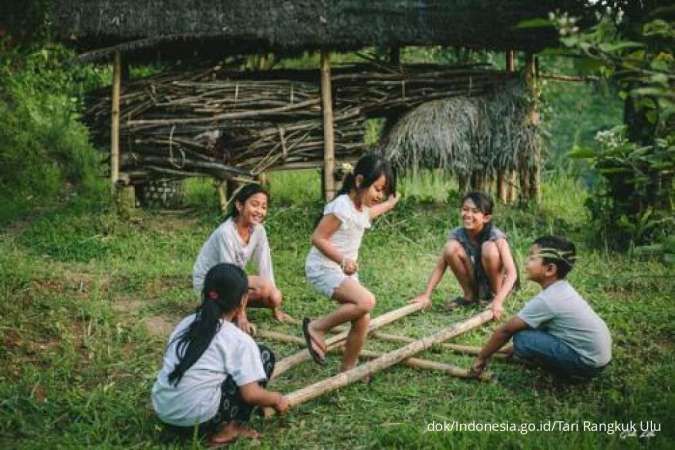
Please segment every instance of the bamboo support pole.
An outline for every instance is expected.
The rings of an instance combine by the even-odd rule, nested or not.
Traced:
[[[396,364],[436,344],[452,338],[492,320],[493,314],[491,310],[486,310],[462,322],[457,323],[434,334],[411,343],[395,351],[384,354],[380,357],[347,371],[308,386],[286,395],[290,407],[294,407],[318,397],[353,383]],[[275,411],[271,408],[264,408],[265,416],[273,415]]]
[[[481,351],[481,347],[472,346],[450,343],[439,343],[438,348],[447,349],[458,353],[470,355],[477,355]],[[373,338],[391,342],[410,343],[415,342],[415,339],[406,336],[394,335],[377,331],[372,333]],[[502,359],[507,358],[511,351],[506,348],[502,348],[493,355],[494,358]]]
[[[531,125],[536,126],[540,123],[539,113],[537,106],[538,101],[537,96],[537,62],[535,54],[528,54],[526,69],[526,82],[531,98],[532,104],[528,119]],[[537,145],[534,149],[532,157],[532,161],[529,167],[529,193],[528,197],[536,202],[540,202],[541,190],[541,148]]]
[[[441,371],[453,376],[461,378],[471,378],[468,370],[453,365],[412,357],[402,361],[402,364],[413,368],[435,370]],[[256,337],[259,337],[285,343],[297,344],[302,346],[306,345],[304,339],[300,337],[288,335],[283,333],[265,330],[257,330]],[[372,359],[382,357],[381,353],[365,349],[361,350],[360,357]],[[491,378],[485,373],[481,380],[488,380]],[[342,352],[345,348],[341,346]]]
[[[414,313],[423,309],[424,305],[418,303],[407,305],[398,309],[391,311],[371,320],[368,329],[369,333],[373,331],[410,314]],[[271,377],[272,380],[299,364],[312,358],[309,351],[305,349],[295,354],[280,360],[276,365],[273,373]],[[348,332],[344,331],[325,340],[325,344],[329,350],[338,346],[346,340]]]
[[[324,197],[325,201],[329,201],[333,199],[336,193],[334,176],[335,164],[335,146],[334,123],[332,99],[331,71],[330,66],[330,52],[321,50],[321,101],[323,117],[324,155],[324,169],[323,173],[324,181]]]
[[[512,204],[515,200],[515,175],[513,170],[507,169],[498,174],[497,188],[499,199],[506,204]],[[506,51],[505,56],[505,70],[507,73],[511,73],[515,72],[515,51],[511,49]]]
[[[111,187],[113,194],[116,192],[117,184],[119,178],[120,156],[120,150],[119,146],[120,136],[120,101],[121,79],[122,66],[121,61],[121,56],[119,51],[115,51],[113,65],[112,97],[111,106],[111,159],[110,163],[111,171]]]

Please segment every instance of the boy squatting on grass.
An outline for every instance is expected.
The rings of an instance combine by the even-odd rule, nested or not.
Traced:
[[[208,435],[211,447],[229,443],[241,436],[255,438],[259,436],[257,432],[242,424],[248,421],[255,406],[269,406],[281,413],[288,409],[288,402],[282,394],[265,390],[265,382],[273,372],[275,361],[273,352],[263,345],[257,345],[251,337],[231,322],[246,306],[249,288],[248,278],[242,269],[232,264],[222,263],[214,266],[207,273],[203,285],[202,302],[195,313],[183,319],[172,333],[167,345],[162,368],[152,389],[152,405],[159,418],[179,434],[191,436],[196,425],[200,435]]]
[[[480,376],[492,355],[513,337],[512,355],[521,360],[542,366],[553,374],[562,377],[590,378],[599,374],[611,361],[611,337],[605,322],[594,312],[590,306],[565,279],[575,262],[576,252],[574,244],[564,238],[552,236],[546,236],[536,239],[529,252],[525,268],[528,279],[538,283],[543,289],[538,295],[528,302],[518,314],[496,330],[475,360],[471,370],[474,376]]]

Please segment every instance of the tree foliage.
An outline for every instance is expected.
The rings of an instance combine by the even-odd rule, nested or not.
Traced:
[[[673,215],[673,176],[675,171],[675,62],[673,55],[675,36],[672,22],[667,17],[673,12],[668,9],[655,9],[627,19],[620,6],[613,5],[598,14],[596,24],[584,30],[580,29],[576,19],[565,14],[553,14],[549,17],[558,27],[562,43],[581,57],[586,69],[614,81],[619,87],[619,95],[625,100],[624,117],[625,126],[597,134],[595,148],[576,148],[570,153],[574,157],[587,159],[602,178],[588,204],[597,227],[614,247],[624,248],[662,238],[675,222]]]

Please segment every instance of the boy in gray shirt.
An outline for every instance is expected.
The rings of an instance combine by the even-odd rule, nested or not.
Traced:
[[[504,325],[498,328],[476,358],[471,372],[480,376],[491,356],[513,336],[513,354],[520,359],[543,366],[554,374],[569,377],[589,378],[599,374],[611,360],[611,336],[605,323],[565,279],[575,262],[576,253],[574,244],[563,238],[551,236],[537,238],[530,250],[525,268],[527,278],[540,284],[543,290],[525,305],[521,311]]]

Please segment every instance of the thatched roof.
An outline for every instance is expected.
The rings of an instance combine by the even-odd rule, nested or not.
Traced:
[[[499,171],[514,169],[523,164],[528,165],[536,149],[541,145],[539,130],[525,119],[531,107],[523,80],[513,80],[498,91],[487,95],[472,97],[462,96],[432,101],[421,105],[405,114],[385,135],[381,144],[384,154],[400,169],[405,171],[417,168],[443,168],[464,177],[475,171],[488,174],[495,174]]]
[[[126,52],[160,48],[165,56],[174,57],[183,50],[207,47],[224,55],[268,50],[281,51],[296,51],[322,48],[352,50],[368,46],[441,45],[494,49],[538,50],[555,42],[556,34],[552,28],[516,29],[516,25],[526,19],[546,16],[550,10],[560,9],[576,12],[584,11],[582,0],[286,0],[196,0],[63,0],[49,3],[47,15],[55,35],[78,46],[83,51],[115,46]],[[26,6],[41,0],[9,0],[9,4],[22,5],[21,9],[11,8],[6,17],[15,24],[25,23],[31,17],[25,17]],[[89,55],[89,60],[105,57],[113,50],[109,48]],[[35,8],[29,13],[34,16]]]

